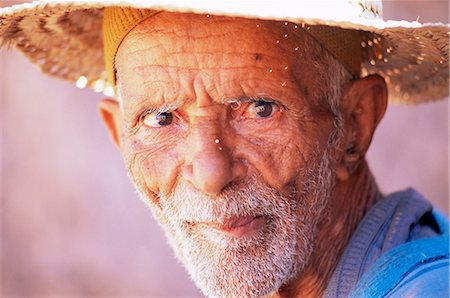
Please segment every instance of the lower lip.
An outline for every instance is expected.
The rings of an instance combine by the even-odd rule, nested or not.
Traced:
[[[257,217],[250,218],[247,220],[243,220],[244,222],[243,223],[239,225],[234,227],[226,226],[214,227],[218,230],[232,237],[238,238],[252,235],[259,230],[265,225],[266,221],[265,217],[261,216],[257,216]]]

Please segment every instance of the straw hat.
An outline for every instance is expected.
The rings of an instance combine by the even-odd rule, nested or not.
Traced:
[[[43,0],[0,9],[0,44],[13,46],[41,68],[43,72],[51,76],[67,80],[81,87],[88,87],[108,95],[114,94],[105,69],[102,33],[102,17],[104,7],[121,6],[179,12],[246,17],[250,18],[289,21],[307,30],[309,26],[323,25],[364,31],[360,43],[362,49],[361,76],[377,73],[384,77],[388,85],[391,103],[419,103],[441,99],[449,94],[448,50],[449,44],[449,27],[445,24],[421,24],[417,22],[395,21],[383,21],[381,1],[336,0],[327,2],[319,1],[267,1],[255,0],[227,1],[125,0],[93,1]]]

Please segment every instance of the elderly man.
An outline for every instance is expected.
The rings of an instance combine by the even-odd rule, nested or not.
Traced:
[[[383,197],[364,159],[375,129],[385,112],[388,96],[385,79],[372,71],[361,77],[362,58],[371,66],[396,58],[385,55],[396,49],[391,40],[357,30],[269,18],[246,18],[223,14],[123,7],[107,7],[102,10],[105,69],[118,100],[103,100],[100,105],[101,115],[113,140],[123,155],[129,174],[139,193],[163,227],[176,254],[205,295],[214,297],[317,296],[339,297],[377,295],[445,295],[448,291],[445,275],[448,269],[447,224],[417,192],[411,190]],[[443,95],[448,79],[439,69],[423,73],[434,77],[433,83],[416,84],[396,76],[413,68],[412,63],[398,69],[399,59],[390,70],[382,71],[389,80],[397,83],[393,88],[405,100],[420,101],[424,95],[437,98]],[[21,27],[13,22],[5,22],[4,37],[22,47],[21,35],[13,30]],[[69,31],[75,24],[63,14],[58,22]],[[64,70],[55,57],[53,74],[62,76]],[[429,53],[417,52],[414,62],[423,61]],[[26,40],[22,46],[25,52],[30,51]],[[377,5],[365,8],[377,13]],[[69,7],[74,13],[89,14]],[[369,44],[373,50],[364,51]]]

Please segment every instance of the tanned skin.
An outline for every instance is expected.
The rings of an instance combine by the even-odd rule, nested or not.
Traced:
[[[220,193],[223,188],[253,173],[260,175],[266,183],[281,193],[288,193],[302,183],[297,171],[313,158],[315,149],[323,150],[327,143],[327,137],[333,126],[333,114],[314,98],[317,75],[307,56],[314,54],[305,52],[300,60],[296,49],[296,39],[306,39],[304,32],[291,33],[294,37],[284,40],[282,45],[275,45],[276,37],[287,34],[284,27],[274,24],[259,27],[260,21],[240,19],[220,19],[211,27],[211,19],[194,15],[178,15],[174,17],[167,13],[159,13],[153,21],[153,28],[147,30],[144,24],[132,32],[119,51],[116,61],[118,73],[118,86],[123,99],[122,108],[117,101],[105,100],[100,103],[101,115],[113,140],[121,151],[135,183],[145,190],[150,202],[158,204],[158,193],[170,193],[179,181],[187,181],[198,190],[212,196]],[[343,88],[340,104],[344,126],[344,134],[334,154],[335,188],[325,211],[321,213],[314,244],[315,249],[304,270],[287,284],[283,285],[274,295],[281,297],[321,297],[342,253],[356,227],[366,212],[381,196],[365,160],[375,128],[383,116],[388,101],[385,81],[380,76],[371,76],[347,83]],[[146,138],[133,133],[132,124],[141,109],[142,103],[149,101],[153,104],[169,104],[181,97],[188,97],[193,101],[182,104],[183,117],[190,119],[189,135],[182,139],[161,134],[162,141],[148,151],[143,144]],[[227,133],[233,129],[238,130],[229,119],[225,99],[261,93],[280,101],[287,108],[264,122],[247,126],[245,132],[265,136],[271,141],[260,146],[237,137],[242,131]],[[220,150],[212,140],[219,138],[222,146]],[[243,28],[258,28],[262,30],[257,31]],[[243,40],[236,41],[238,34]],[[281,149],[279,144],[288,144]]]
[[[383,116],[387,105],[387,95],[383,80],[379,77],[370,77],[356,81],[347,86],[341,100],[341,109],[344,113],[346,127],[345,132],[347,149],[340,157],[340,165],[337,169],[337,180],[335,196],[320,226],[320,232],[317,242],[317,251],[307,269],[302,272],[292,283],[281,288],[279,292],[280,297],[318,297],[322,295],[342,253],[345,248],[358,224],[368,209],[382,197],[365,159],[365,155],[370,145],[374,130]]]

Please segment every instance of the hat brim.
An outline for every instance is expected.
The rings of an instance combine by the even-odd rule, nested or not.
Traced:
[[[390,103],[419,103],[441,99],[449,95],[448,49],[449,27],[444,24],[421,24],[417,22],[395,21],[385,21],[375,18],[378,8],[374,6],[367,9],[369,16],[345,8],[323,9],[323,3],[310,1],[261,1],[256,6],[254,1],[237,2],[233,1],[123,1],[119,0],[105,1],[71,1],[63,0],[55,1],[47,0],[0,9],[0,44],[14,46],[48,75],[75,83],[80,87],[88,86],[98,92],[105,91],[111,95],[111,89],[108,85],[103,56],[102,29],[102,9],[107,6],[124,6],[160,10],[243,17],[248,18],[290,21],[299,24],[336,26],[341,28],[365,31],[371,33],[361,44],[364,49],[364,58],[362,64],[362,76],[377,73],[384,77],[388,86]],[[341,9],[342,13],[336,13],[336,9]]]

